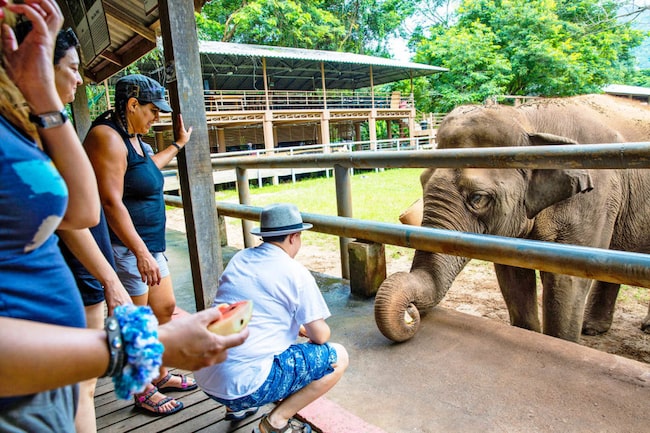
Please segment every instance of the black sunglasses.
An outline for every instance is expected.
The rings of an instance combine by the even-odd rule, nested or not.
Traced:
[[[75,33],[72,28],[68,28],[60,32],[60,36],[66,44],[70,46],[79,47],[80,43]]]

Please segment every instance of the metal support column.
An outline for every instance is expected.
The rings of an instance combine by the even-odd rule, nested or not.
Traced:
[[[334,167],[336,191],[337,203],[337,210],[338,216],[347,217],[352,217],[351,177],[350,174],[350,169],[336,164]],[[343,278],[348,279],[350,278],[349,258],[348,245],[351,239],[344,237],[340,237],[341,274]]]
[[[250,205],[250,193],[248,177],[246,168],[236,168],[237,186],[240,204],[245,205]],[[244,245],[246,248],[254,246],[255,240],[254,236],[250,232],[253,227],[251,220],[242,219],[242,230]]]

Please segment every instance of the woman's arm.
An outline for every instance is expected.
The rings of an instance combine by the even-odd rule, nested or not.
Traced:
[[[178,114],[178,121],[176,131],[177,140],[174,142],[181,148],[176,150],[176,147],[172,145],[152,156],[152,159],[160,171],[168,164],[187,143],[191,137],[192,127],[186,130],[184,126],[182,115]]]
[[[99,193],[108,224],[125,246],[136,255],[139,270],[142,277],[142,281],[151,286],[159,284],[161,279],[158,265],[156,261],[148,250],[146,245],[138,234],[128,211],[123,202],[124,178],[127,168],[127,150],[120,135],[110,127],[99,125],[90,130],[84,142],[85,147],[95,172],[99,189]]]
[[[26,16],[34,25],[19,47],[12,30],[4,24],[2,28],[2,40],[6,70],[12,80],[20,90],[29,106],[32,114],[38,115],[51,112],[61,111],[64,107],[56,91],[52,61],[56,35],[63,22],[63,17],[56,3],[52,0],[43,0],[36,4],[18,4],[6,6],[13,11]],[[38,129],[45,150],[52,160],[66,183],[69,191],[68,208],[59,227],[63,229],[87,228],[97,224],[99,220],[99,199],[93,171],[72,124],[68,121],[56,127]]]
[[[46,324],[24,320],[0,317],[0,353],[0,397],[15,396],[34,393],[59,387],[102,375],[108,367],[109,355],[105,331],[66,327]]]
[[[103,285],[109,314],[109,316],[117,305],[128,304],[132,303],[130,296],[120,281],[114,269],[105,257],[91,233],[89,229],[83,229],[79,230],[58,230],[58,235],[72,253],[93,277],[94,277]]]
[[[4,317],[0,317],[0,379],[0,397],[16,396],[39,392],[75,383],[105,374],[109,363],[109,354],[105,331],[82,328],[72,328]],[[194,314],[175,319],[159,328],[159,340],[164,345],[163,364],[172,367],[190,370],[196,370],[225,360],[228,348],[242,344],[248,336],[248,329],[228,336],[215,335],[207,330],[207,326],[222,316],[217,308],[211,308]]]

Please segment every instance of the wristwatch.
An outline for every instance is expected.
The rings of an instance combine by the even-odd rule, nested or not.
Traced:
[[[38,115],[32,114],[30,112],[29,119],[30,121],[35,124],[39,127],[45,129],[59,126],[64,124],[68,120],[68,116],[66,111],[63,108],[61,111],[57,111],[49,112]]]

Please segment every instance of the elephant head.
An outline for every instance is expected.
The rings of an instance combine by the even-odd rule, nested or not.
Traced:
[[[569,198],[575,194],[592,189],[588,170],[545,170],[468,168],[460,169],[439,169],[426,169],[420,177],[423,190],[422,215],[410,218],[421,222],[421,226],[467,232],[513,237],[525,237],[532,231],[535,217],[546,208]],[[415,254],[410,272],[393,274],[383,282],[378,291],[375,302],[375,320],[382,334],[394,341],[407,341],[417,332],[421,313],[438,304],[469,259],[417,250]],[[507,107],[459,107],[447,116],[438,130],[438,148],[497,147],[577,143],[573,140],[559,135],[527,132],[532,129],[526,119],[514,110]],[[418,205],[412,207],[412,211],[417,212]]]

